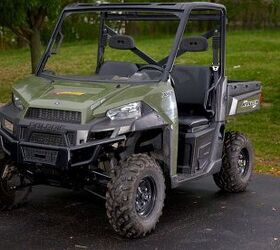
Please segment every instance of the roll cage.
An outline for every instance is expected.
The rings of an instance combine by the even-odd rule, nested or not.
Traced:
[[[219,21],[219,27],[211,30],[201,36],[208,39],[213,37],[213,70],[217,80],[225,75],[225,45],[226,23],[226,10],[223,5],[204,2],[195,2],[193,3],[164,3],[122,4],[94,4],[84,3],[70,4],[64,8],[56,24],[55,28],[35,74],[39,76],[43,73],[46,63],[51,54],[52,47],[55,42],[57,37],[61,30],[64,19],[69,15],[75,13],[84,13],[96,11],[100,11],[100,28],[98,45],[97,68],[97,72],[103,62],[104,49],[106,45],[104,39],[105,35],[113,36],[117,34],[112,28],[105,24],[105,20],[132,21],[134,20],[139,21],[179,21],[179,25],[175,37],[171,52],[168,56],[159,61],[156,61],[140,49],[136,47],[130,50],[135,54],[141,58],[147,63],[163,67],[164,70],[161,81],[167,81],[174,65],[175,59],[185,53],[180,47],[186,26],[189,21]],[[219,11],[216,13],[207,13],[207,11]],[[197,10],[205,13],[195,13]],[[140,13],[145,11],[145,14]]]

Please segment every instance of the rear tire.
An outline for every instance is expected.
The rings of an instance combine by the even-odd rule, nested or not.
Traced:
[[[219,173],[214,174],[214,180],[218,187],[223,190],[228,192],[235,193],[241,192],[245,191],[248,185],[253,171],[254,163],[254,156],[252,146],[249,140],[245,136],[238,132],[228,132],[225,137],[223,157],[223,162],[222,167]]]
[[[24,188],[20,190],[14,190],[11,186],[11,182],[17,182],[23,183],[21,182],[26,182],[26,179],[22,176],[20,175],[16,169],[12,170],[13,166],[11,164],[8,160],[4,159],[0,160],[0,211],[13,209],[21,205],[27,201],[27,198],[29,194],[30,194],[32,189],[31,186]]]
[[[106,203],[107,215],[110,223],[116,232],[122,236],[129,238],[135,238],[142,237],[150,233],[155,227],[161,215],[164,204],[165,194],[165,182],[162,170],[156,161],[152,158],[145,154],[137,154],[130,157],[117,169],[108,186],[106,197]]]

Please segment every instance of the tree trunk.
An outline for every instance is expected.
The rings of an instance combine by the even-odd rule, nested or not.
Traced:
[[[39,62],[40,61],[41,53],[41,39],[40,32],[38,29],[34,28],[32,33],[30,37],[30,47],[31,59],[32,73],[35,73],[36,70]]]

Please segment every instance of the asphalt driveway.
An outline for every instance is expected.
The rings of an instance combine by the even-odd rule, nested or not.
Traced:
[[[211,178],[189,183],[182,188],[176,190],[168,200],[156,232],[146,238],[138,240],[124,240],[114,233],[107,221],[103,201],[83,192],[76,193],[71,191],[46,187],[35,187],[29,202],[25,207],[9,212],[0,213],[0,249],[125,249],[243,249],[263,250],[268,249],[280,249],[280,178],[262,175],[255,175],[247,192],[236,195],[230,195],[219,192]]]

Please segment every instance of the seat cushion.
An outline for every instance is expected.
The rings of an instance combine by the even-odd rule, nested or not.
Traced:
[[[179,117],[179,122],[180,126],[182,126],[188,129],[194,128],[197,127],[204,125],[208,125],[209,124],[209,120],[205,117],[201,116],[183,116]]]

